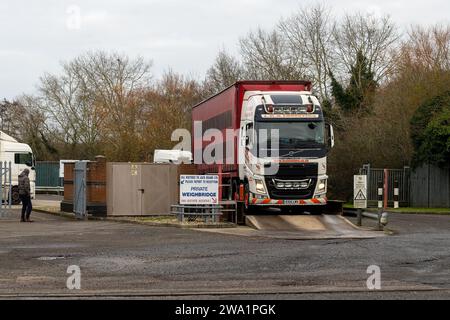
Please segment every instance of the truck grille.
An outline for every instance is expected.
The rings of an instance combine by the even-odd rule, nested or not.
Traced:
[[[265,177],[266,184],[270,198],[279,200],[300,199],[310,199],[313,197],[317,182],[317,176],[296,176],[295,179],[302,180],[309,180],[310,182],[309,186],[304,189],[283,189],[277,188],[274,181],[292,181],[294,176],[276,176],[269,176]]]
[[[293,163],[289,164],[281,163],[278,171],[277,176],[285,176],[287,180],[294,180],[292,179],[298,180],[298,177],[302,177],[305,179],[310,176],[317,177],[318,173],[318,163]]]

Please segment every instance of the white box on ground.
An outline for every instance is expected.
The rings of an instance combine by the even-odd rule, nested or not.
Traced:
[[[201,205],[205,204],[210,205],[219,203],[218,195],[219,187],[219,180],[217,175],[180,175],[180,204],[184,204]]]
[[[365,175],[355,175],[354,178],[354,195],[353,200],[354,208],[363,208],[361,209],[367,208],[367,176]]]

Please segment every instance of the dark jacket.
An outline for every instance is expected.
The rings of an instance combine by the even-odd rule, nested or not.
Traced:
[[[31,191],[30,188],[30,181],[28,175],[24,172],[22,172],[18,177],[18,187],[19,195],[26,196],[30,196]]]

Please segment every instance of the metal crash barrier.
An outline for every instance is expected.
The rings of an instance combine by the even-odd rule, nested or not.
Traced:
[[[186,222],[194,222],[200,219],[205,223],[210,222],[215,223],[219,222],[219,218],[222,214],[221,210],[224,208],[220,205],[171,205],[171,214],[176,215],[178,220],[183,223]]]
[[[358,209],[357,216],[357,224],[358,226],[362,226],[362,217],[372,219],[377,221],[377,227],[380,231],[384,229],[388,222],[388,214],[387,212],[383,212],[380,210],[376,213],[362,211],[361,209]]]
[[[11,172],[12,174],[11,167],[12,166],[11,162],[0,162],[0,212],[1,214],[2,210],[3,207],[7,208],[7,207],[11,208],[12,202],[12,182],[11,184],[12,179]]]
[[[352,216],[356,216],[357,220],[356,225],[358,226],[362,226],[363,224],[363,218],[366,218],[374,220],[377,222],[377,228],[379,231],[383,231],[385,226],[388,224],[388,214],[387,212],[383,212],[383,210],[378,210],[378,212],[369,212],[365,211],[362,209],[345,208],[343,211],[344,215]]]

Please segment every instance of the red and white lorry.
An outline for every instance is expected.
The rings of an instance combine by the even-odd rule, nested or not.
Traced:
[[[326,124],[319,101],[312,93],[312,84],[308,81],[240,81],[193,107],[192,112],[193,129],[192,148],[194,159],[201,174],[221,174],[227,182],[230,192],[224,192],[223,198],[234,198],[244,202],[244,207],[247,212],[258,206],[280,207],[313,213],[322,212],[327,202],[327,154],[334,144],[333,127]]]

